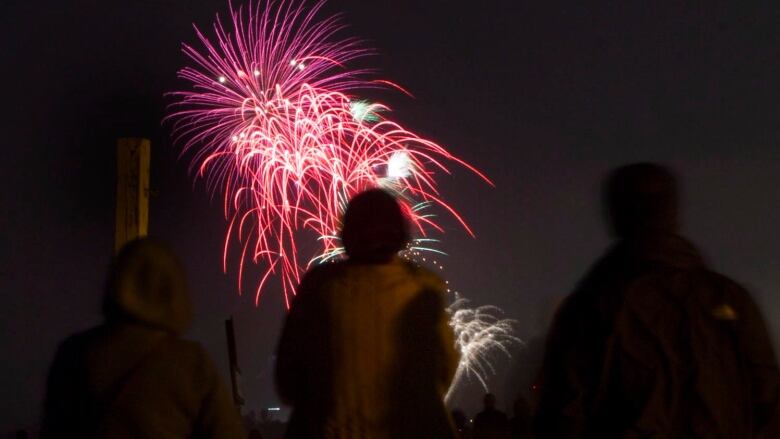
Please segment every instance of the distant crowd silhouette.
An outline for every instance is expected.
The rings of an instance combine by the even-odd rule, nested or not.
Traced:
[[[496,395],[485,394],[483,410],[471,419],[458,409],[449,412],[443,401],[459,361],[447,315],[445,282],[431,271],[397,256],[410,240],[406,218],[394,196],[381,190],[368,190],[352,198],[344,214],[341,236],[347,259],[314,267],[304,276],[285,322],[277,350],[275,378],[279,397],[292,408],[285,438],[466,438],[470,439],[549,438],[780,438],[780,375],[768,330],[756,304],[740,285],[708,268],[694,245],[680,235],[678,183],[672,172],[658,164],[640,163],[617,168],[605,181],[603,205],[615,241],[558,308],[545,341],[543,358],[531,390],[516,396],[513,418],[497,409]],[[260,430],[244,424],[204,348],[180,337],[192,320],[189,296],[183,266],[167,246],[145,237],[127,244],[114,260],[105,291],[104,324],[66,339],[57,351],[48,380],[42,429],[42,437],[117,438],[262,438]]]

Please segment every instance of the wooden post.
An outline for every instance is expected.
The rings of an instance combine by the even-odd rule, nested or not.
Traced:
[[[146,236],[148,232],[149,171],[150,167],[150,140],[141,138],[122,138],[117,141],[117,181],[116,206],[115,253],[128,242],[138,237]]]
[[[235,405],[240,409],[244,403],[244,399],[241,393],[239,384],[240,380],[240,370],[238,366],[237,353],[233,321],[232,315],[229,319],[225,321],[230,372],[232,393]]]

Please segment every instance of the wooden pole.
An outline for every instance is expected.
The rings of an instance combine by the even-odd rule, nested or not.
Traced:
[[[229,320],[225,320],[225,327],[226,331],[228,352],[231,383],[232,393],[235,405],[240,409],[244,403],[244,399],[239,387],[240,375],[240,370],[238,366],[237,353],[233,321],[232,315]]]
[[[117,155],[116,226],[115,231],[115,252],[118,252],[123,245],[137,237],[146,236],[148,232],[148,217],[150,154],[150,140],[141,138],[122,138],[117,141],[116,149]]]

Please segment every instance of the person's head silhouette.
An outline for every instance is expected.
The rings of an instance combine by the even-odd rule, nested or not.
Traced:
[[[409,234],[407,222],[399,204],[393,196],[380,189],[373,189],[358,194],[350,201],[344,216],[341,237],[346,252],[350,260],[362,262],[370,262],[381,263],[389,261],[396,254],[405,247],[409,239]]]
[[[184,332],[190,324],[192,311],[184,269],[179,260],[169,247],[151,238],[140,238],[126,244],[116,257],[110,270],[103,307],[105,316],[109,322],[130,321],[160,328],[178,334]]]
[[[611,173],[606,181],[605,194],[605,205],[612,230],[618,237],[625,238],[649,234],[666,233],[676,233],[678,226],[678,191],[676,178],[670,170],[660,165],[649,163],[637,163],[620,167]]]

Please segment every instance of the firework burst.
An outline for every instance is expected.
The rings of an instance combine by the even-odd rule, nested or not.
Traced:
[[[489,390],[485,377],[497,373],[492,363],[498,353],[511,358],[510,348],[523,342],[514,335],[514,320],[501,317],[502,311],[496,306],[481,306],[474,308],[468,307],[469,300],[458,298],[447,308],[450,315],[450,324],[456,337],[456,344],[461,354],[461,359],[458,365],[452,384],[444,399],[448,401],[457,389],[459,385],[469,378],[476,378],[484,389]]]
[[[371,53],[356,40],[336,38],[342,26],[336,17],[318,20],[316,16],[324,2],[305,9],[302,1],[275,2],[260,1],[245,8],[230,7],[230,30],[217,17],[211,38],[196,28],[202,48],[184,45],[183,50],[195,65],[183,68],[178,75],[192,84],[191,90],[172,93],[176,100],[168,118],[173,121],[174,137],[192,157],[197,174],[205,178],[212,193],[221,192],[224,196],[224,212],[229,223],[224,252],[225,271],[231,243],[240,245],[242,255],[238,273],[240,288],[246,261],[266,267],[256,287],[256,302],[269,276],[279,274],[287,307],[308,261],[300,256],[295,239],[301,231],[312,231],[322,245],[322,255],[338,254],[337,232],[343,206],[354,194],[373,187],[387,187],[397,193],[406,213],[421,237],[440,228],[430,215],[419,214],[419,205],[438,205],[451,214],[471,233],[459,214],[439,197],[434,180],[435,171],[448,172],[447,163],[461,164],[487,180],[482,174],[435,143],[421,137],[384,116],[390,108],[358,98],[359,91],[393,85],[390,81],[369,79],[369,70],[347,70],[346,63]]]

